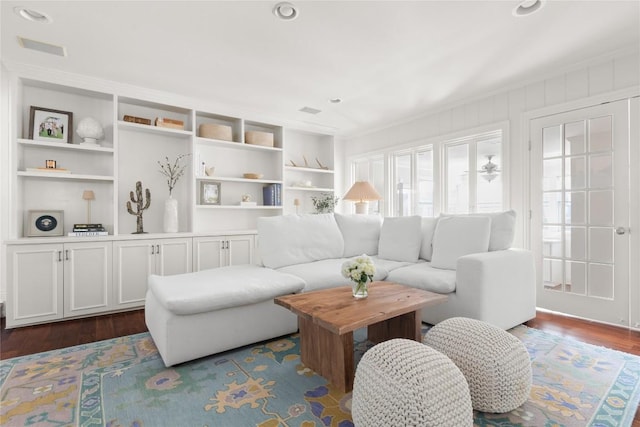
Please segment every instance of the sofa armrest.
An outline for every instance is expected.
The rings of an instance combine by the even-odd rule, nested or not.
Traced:
[[[456,281],[456,292],[457,296],[470,313],[475,313],[476,318],[485,319],[491,323],[506,329],[516,325],[512,319],[516,319],[520,323],[535,317],[536,301],[536,281],[534,259],[531,251],[518,249],[509,249],[468,255],[459,258],[457,262]]]

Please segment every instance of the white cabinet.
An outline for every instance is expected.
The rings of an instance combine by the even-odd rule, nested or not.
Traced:
[[[7,248],[8,285],[7,326],[11,327],[54,320],[81,315],[105,311],[111,308],[112,294],[112,246],[111,242],[94,242],[55,244],[11,245]]]
[[[254,235],[230,235],[228,236],[221,236],[199,237],[193,239],[194,263],[194,271],[198,271],[220,267],[228,265],[253,264],[255,241]]]
[[[171,275],[192,272],[192,238],[176,238],[171,239],[118,241],[114,243],[114,269],[115,303],[117,308],[139,307],[144,305],[147,286],[148,276],[152,274],[165,275]]]

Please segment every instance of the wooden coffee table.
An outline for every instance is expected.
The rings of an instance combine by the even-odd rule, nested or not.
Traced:
[[[421,309],[427,306],[442,303],[447,300],[447,296],[390,282],[374,282],[370,284],[368,298],[362,299],[353,298],[351,288],[345,286],[323,290],[283,296],[275,298],[274,302],[298,314],[301,346],[301,359],[305,366],[326,378],[336,387],[346,392],[352,390],[355,371],[353,331],[367,326],[369,340],[376,343],[395,338],[403,338],[421,341]]]

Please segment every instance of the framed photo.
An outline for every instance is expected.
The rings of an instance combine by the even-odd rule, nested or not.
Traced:
[[[200,184],[200,198],[201,204],[206,205],[221,205],[221,182],[206,182],[202,181]]]
[[[40,107],[30,106],[29,139],[41,141],[45,141],[65,143],[72,143],[73,125],[73,113],[45,108]]]
[[[64,229],[63,225],[64,221],[64,212],[60,210],[28,210],[25,223],[25,236],[30,237],[55,236],[62,236],[64,233]]]

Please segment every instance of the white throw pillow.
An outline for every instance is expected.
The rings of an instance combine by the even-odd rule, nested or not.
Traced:
[[[433,253],[431,263],[431,267],[446,269],[455,270],[458,258],[468,254],[487,252],[489,243],[491,224],[491,219],[486,216],[444,216],[439,219],[435,231],[433,239]]]
[[[430,261],[432,257],[432,249],[433,237],[438,220],[438,218],[428,217],[422,217],[421,221],[422,239],[421,248],[420,252],[419,257],[427,261]]]
[[[420,253],[422,236],[421,231],[421,216],[410,216],[408,217],[388,217],[384,219],[381,230],[377,257],[390,260],[409,262],[417,262]]]
[[[344,243],[342,235],[333,214],[306,214],[302,215],[289,215],[258,218],[257,226],[258,232],[258,250],[264,266],[275,269],[289,265],[297,264],[332,258],[341,258],[344,250]]]
[[[364,215],[360,214],[350,215],[343,215],[335,212],[335,218],[344,239],[344,250],[343,257],[347,257],[358,256],[363,254],[374,255],[378,254],[378,242],[379,242],[382,218],[376,215]]]
[[[515,233],[516,213],[513,209],[508,211],[491,213],[455,214],[442,214],[441,217],[457,216],[458,217],[464,216],[487,217],[491,219],[491,230],[489,246],[489,251],[505,250],[510,248],[513,242]]]

